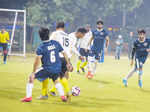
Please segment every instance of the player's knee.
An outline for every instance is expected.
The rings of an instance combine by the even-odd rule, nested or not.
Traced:
[[[28,79],[29,84],[30,83],[33,83],[34,79],[34,76],[32,75],[30,75]]]

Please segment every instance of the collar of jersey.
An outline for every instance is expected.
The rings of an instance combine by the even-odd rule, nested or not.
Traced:
[[[44,43],[49,42],[51,40],[46,40],[44,41],[42,42]]]
[[[137,40],[141,43],[145,42],[146,38],[145,39],[144,41],[140,41],[139,39]]]
[[[99,30],[98,28],[97,31],[101,31],[99,32],[103,31],[103,29]]]

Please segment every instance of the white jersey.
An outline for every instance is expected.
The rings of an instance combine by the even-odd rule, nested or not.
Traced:
[[[80,48],[89,49],[91,48],[88,46],[88,44],[92,36],[92,32],[90,31],[86,33],[84,37],[79,40],[79,44],[78,42]]]
[[[71,48],[71,52],[72,50],[76,55],[80,56],[80,54],[77,49],[78,43],[78,41],[81,39],[77,39],[76,34],[75,36],[75,32],[71,33],[69,34],[70,42],[71,47],[70,45]]]
[[[70,57],[71,59],[72,54],[71,56],[71,49],[70,51],[71,47],[70,39],[68,35],[68,34],[61,30],[56,30],[58,31],[54,31],[50,36],[50,40],[54,40],[60,43],[66,53],[69,59]],[[60,52],[60,57],[64,57],[63,56]]]

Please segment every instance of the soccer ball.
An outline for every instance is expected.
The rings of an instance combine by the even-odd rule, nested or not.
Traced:
[[[72,95],[75,96],[79,96],[80,94],[80,88],[76,86],[72,87]]]

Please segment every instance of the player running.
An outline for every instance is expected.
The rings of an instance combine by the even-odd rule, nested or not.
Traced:
[[[138,84],[141,89],[142,87],[142,81],[143,69],[143,65],[147,59],[148,55],[148,52],[150,52],[150,39],[146,38],[146,37],[145,33],[146,34],[145,30],[141,29],[143,30],[139,30],[138,33],[138,38],[134,43],[132,53],[131,67],[133,64],[135,59],[135,65],[134,67],[129,73],[123,80],[123,83],[126,88],[128,85],[128,80],[132,75],[133,77],[134,72],[136,72],[137,70],[138,74]]]
[[[81,59],[80,57],[77,63],[77,73],[80,73],[80,69],[83,71],[81,72],[85,72],[84,66],[85,67],[86,66],[88,62],[88,58],[89,50],[90,49],[88,45],[89,42],[92,36],[92,34],[91,30],[90,25],[86,25],[86,28],[87,32],[83,38],[79,40],[78,44],[79,48],[80,55],[85,58]]]
[[[93,43],[91,47],[91,49],[89,55],[89,68],[88,72],[87,77],[91,79],[91,77],[92,79],[96,71],[97,62],[99,61],[102,54],[102,52],[104,48],[104,44],[106,44],[105,47],[106,47],[105,51],[107,50],[109,43],[109,38],[108,34],[104,28],[103,30],[103,21],[99,20],[98,22],[97,20],[97,29],[93,31],[92,30],[92,35],[93,35],[89,43],[90,46],[93,40]]]
[[[48,78],[52,78],[52,79],[54,82],[60,96],[62,100],[63,101],[67,101],[67,99],[65,95],[64,96],[64,91],[62,86],[58,80],[59,77],[61,72],[61,60],[59,56],[59,53],[62,53],[66,60],[68,66],[72,66],[71,65],[67,56],[66,55],[66,54],[61,46],[58,42],[53,40],[49,40],[49,30],[46,28],[41,28],[39,31],[39,33],[40,37],[43,42],[37,49],[36,52],[35,63],[34,61],[33,71],[29,77],[29,80],[26,87],[26,97],[22,99],[22,102],[31,102],[32,100],[32,91],[34,79],[39,79],[37,80],[42,81]],[[42,64],[42,66],[39,70],[38,68],[41,60]]]

